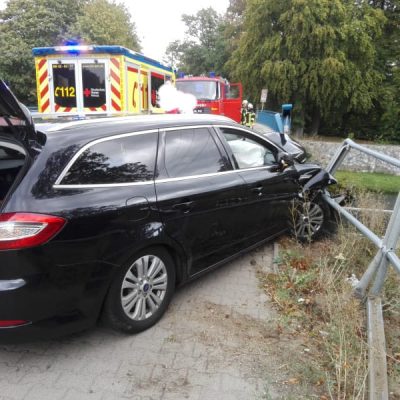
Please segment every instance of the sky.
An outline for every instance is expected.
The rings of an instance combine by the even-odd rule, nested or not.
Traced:
[[[229,0],[117,0],[118,3],[123,3],[127,8],[136,24],[137,32],[141,42],[143,54],[154,59],[161,61],[164,55],[166,48],[170,42],[184,37],[185,26],[181,19],[181,14],[188,14],[192,15],[201,9],[211,7],[221,14],[225,12],[229,4]],[[0,9],[5,8],[6,0],[0,0]],[[109,43],[117,45],[119,43]]]
[[[185,26],[181,19],[181,14],[188,14],[192,15],[201,9],[211,7],[221,14],[225,12],[229,4],[229,0],[137,0],[127,0],[122,1],[128,9],[137,28],[137,32],[141,41],[143,54],[157,60],[161,60],[169,43],[177,39],[182,39],[184,36]]]

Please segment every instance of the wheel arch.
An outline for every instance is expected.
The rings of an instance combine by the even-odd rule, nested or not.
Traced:
[[[323,199],[319,192],[311,195],[309,199],[299,199],[293,202],[292,209],[292,214],[289,222],[291,234],[300,242],[309,242],[317,240],[325,237],[331,234],[336,232],[335,225],[332,220],[334,215],[332,209]],[[297,215],[298,211],[302,209],[305,203],[313,204],[319,207],[322,213],[323,219],[320,228],[314,234],[310,235],[302,236],[297,233],[295,225],[297,225],[297,218],[300,218],[300,215]],[[300,211],[301,214],[304,211]]]
[[[187,279],[187,258],[183,249],[179,247],[179,245],[168,240],[166,241],[149,241],[144,244],[140,246],[134,246],[127,256],[125,258],[124,262],[122,262],[119,268],[123,266],[130,258],[134,257],[135,254],[144,250],[148,248],[152,248],[156,247],[163,248],[171,257],[174,263],[175,269],[175,287],[179,286],[184,283]],[[101,318],[106,300],[112,284],[116,274],[117,269],[108,283],[108,285],[101,302],[101,306],[99,309],[99,313],[97,317],[97,321]]]

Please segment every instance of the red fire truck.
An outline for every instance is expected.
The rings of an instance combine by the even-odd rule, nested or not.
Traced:
[[[240,123],[241,117],[242,91],[242,87],[241,83],[229,83],[227,80],[220,77],[190,76],[180,78],[176,79],[176,85],[177,89],[185,93],[193,94],[197,100],[197,105],[193,112],[198,113],[205,113],[223,115],[228,117]]]

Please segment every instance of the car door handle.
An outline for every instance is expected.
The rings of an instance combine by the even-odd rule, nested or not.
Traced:
[[[262,194],[263,186],[256,186],[258,187],[253,187],[251,190],[251,192],[261,195]]]
[[[188,201],[186,202],[178,203],[173,205],[172,208],[174,210],[183,211],[181,212],[186,213],[193,209],[194,201]]]

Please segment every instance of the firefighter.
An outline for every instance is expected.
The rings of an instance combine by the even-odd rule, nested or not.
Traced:
[[[245,125],[250,128],[253,128],[255,121],[256,114],[255,114],[253,106],[251,103],[248,103],[247,107],[247,111],[245,117]]]
[[[242,125],[246,125],[246,118],[248,105],[248,101],[247,100],[243,100],[242,102],[241,113],[241,123]]]

